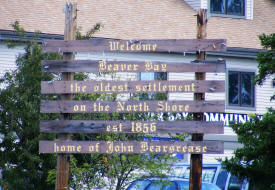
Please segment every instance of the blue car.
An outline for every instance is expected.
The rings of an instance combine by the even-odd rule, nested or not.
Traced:
[[[127,189],[128,190],[189,190],[189,181],[185,179],[179,178],[164,178],[152,177],[154,178],[149,178],[137,180],[132,183]],[[201,190],[221,190],[220,188],[213,184],[207,183],[202,183],[202,185]]]
[[[204,163],[202,169],[202,182],[214,184],[218,186],[221,190],[248,190],[249,188],[249,184],[247,180],[245,178],[244,180],[240,179],[233,175],[229,172],[219,163]],[[170,174],[169,172],[169,176],[173,176],[182,178],[189,179],[190,171],[190,164],[188,163],[183,163],[179,162],[172,165],[171,167],[172,169]]]

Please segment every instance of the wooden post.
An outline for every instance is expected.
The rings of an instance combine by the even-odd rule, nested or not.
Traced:
[[[68,154],[58,154],[57,162],[56,183],[56,190],[69,190],[69,171],[70,155]],[[76,36],[76,28],[77,8],[76,3],[72,4],[70,3],[71,4],[66,4],[65,13],[65,21],[64,36],[64,40],[75,40]],[[74,77],[74,73],[62,73],[62,80],[67,81],[72,81]],[[72,53],[64,53],[63,55],[63,59],[67,61],[68,60],[74,60],[74,54]],[[70,140],[70,134],[59,134],[58,139],[59,140]],[[67,120],[71,119],[71,114],[61,114],[60,119],[61,120]],[[70,94],[68,95],[62,95],[61,98],[63,100],[72,100],[72,95]]]
[[[190,181],[189,190],[199,190],[201,189],[202,177],[202,154],[191,154],[190,175]],[[197,39],[205,39],[206,37],[206,32],[207,14],[207,10],[205,9],[201,9],[198,14],[197,17]],[[198,80],[205,80],[205,73],[203,72],[195,72],[195,79]],[[194,100],[205,100],[205,93],[194,93]],[[197,59],[200,60],[205,60],[207,54],[203,51],[198,51],[197,54]],[[204,113],[194,113],[194,120],[204,121]],[[202,141],[203,139],[203,134],[193,134],[192,137],[192,141]]]

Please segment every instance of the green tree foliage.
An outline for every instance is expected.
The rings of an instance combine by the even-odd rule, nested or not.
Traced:
[[[260,35],[259,38],[261,40],[261,44],[266,50],[265,52],[259,53],[259,55],[257,56],[257,60],[259,63],[259,67],[258,65],[259,72],[257,76],[256,75],[256,80],[257,84],[261,85],[267,77],[272,77],[273,75],[273,80],[275,80],[274,73],[275,75],[275,33],[268,35],[264,34]],[[275,93],[271,98],[271,99],[275,99]]]
[[[238,136],[238,141],[243,144],[243,147],[235,150],[235,155],[233,158],[224,160],[227,169],[235,175],[242,178],[247,178],[251,184],[255,185],[257,190],[271,190],[272,188],[271,184],[275,184],[275,140],[274,136],[275,132],[275,110],[269,110],[265,115],[264,113],[262,120],[259,120],[255,115],[251,117],[251,121],[244,124],[239,123],[237,124],[233,124],[232,127],[234,131]]]
[[[54,187],[46,183],[46,179],[48,174],[48,170],[54,168],[56,164],[56,160],[54,155],[38,155],[38,141],[42,139],[53,139],[52,135],[41,135],[39,131],[39,123],[40,119],[54,119],[56,116],[45,115],[43,116],[39,114],[40,110],[41,91],[40,82],[42,80],[51,80],[52,76],[46,74],[41,72],[41,60],[46,59],[60,59],[56,54],[44,54],[38,44],[31,42],[25,46],[25,54],[19,55],[16,62],[17,68],[14,72],[6,73],[3,78],[1,78],[0,84],[6,86],[5,88],[0,90],[0,116],[1,120],[0,125],[0,168],[3,173],[3,179],[0,184],[6,184],[9,189],[17,189],[28,190],[32,189],[41,190],[51,189]]]

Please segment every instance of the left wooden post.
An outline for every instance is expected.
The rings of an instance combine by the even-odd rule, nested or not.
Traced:
[[[68,190],[69,188],[69,171],[70,155],[68,154],[58,154],[57,161],[56,183],[56,190]],[[75,3],[69,3],[71,4],[66,4],[65,11],[65,21],[64,36],[64,40],[75,40],[76,36],[77,10],[77,4]],[[72,73],[62,73],[62,80],[65,81],[72,81],[74,78],[74,74]],[[68,52],[70,53],[63,53],[63,59],[66,60],[74,60],[74,56],[73,52]],[[70,140],[71,135],[66,133],[67,134],[60,134],[59,133],[58,140]],[[71,118],[71,114],[65,113],[67,114],[61,114],[60,119],[61,120],[70,120]],[[72,95],[70,94],[65,94],[61,96],[62,101],[63,100],[72,100]]]

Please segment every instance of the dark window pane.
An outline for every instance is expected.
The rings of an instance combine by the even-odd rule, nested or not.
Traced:
[[[156,72],[155,75],[155,80],[167,80],[167,73],[165,72]]]
[[[228,171],[224,169],[222,169],[218,176],[216,184],[218,186],[223,190],[225,189],[225,187],[228,175]]]
[[[244,15],[244,0],[227,0],[227,14],[236,15]]]
[[[212,183],[216,172],[216,167],[212,168],[212,167],[210,168],[203,168],[202,171],[202,182],[211,183]]]
[[[230,71],[229,74],[229,87],[228,91],[229,105],[233,105],[247,107],[253,107],[254,105],[254,91],[253,78],[255,74],[251,72],[240,72]]]
[[[238,105],[239,103],[239,87],[238,76],[238,72],[229,72],[229,104]]]
[[[252,79],[252,75],[249,73],[241,73],[241,104],[245,106],[253,106],[253,92]]]
[[[211,0],[210,5],[210,11],[214,13],[225,13],[225,0]]]
[[[228,189],[241,190],[242,182],[242,180],[241,180],[235,176],[231,176],[230,181],[229,179],[229,184]]]

